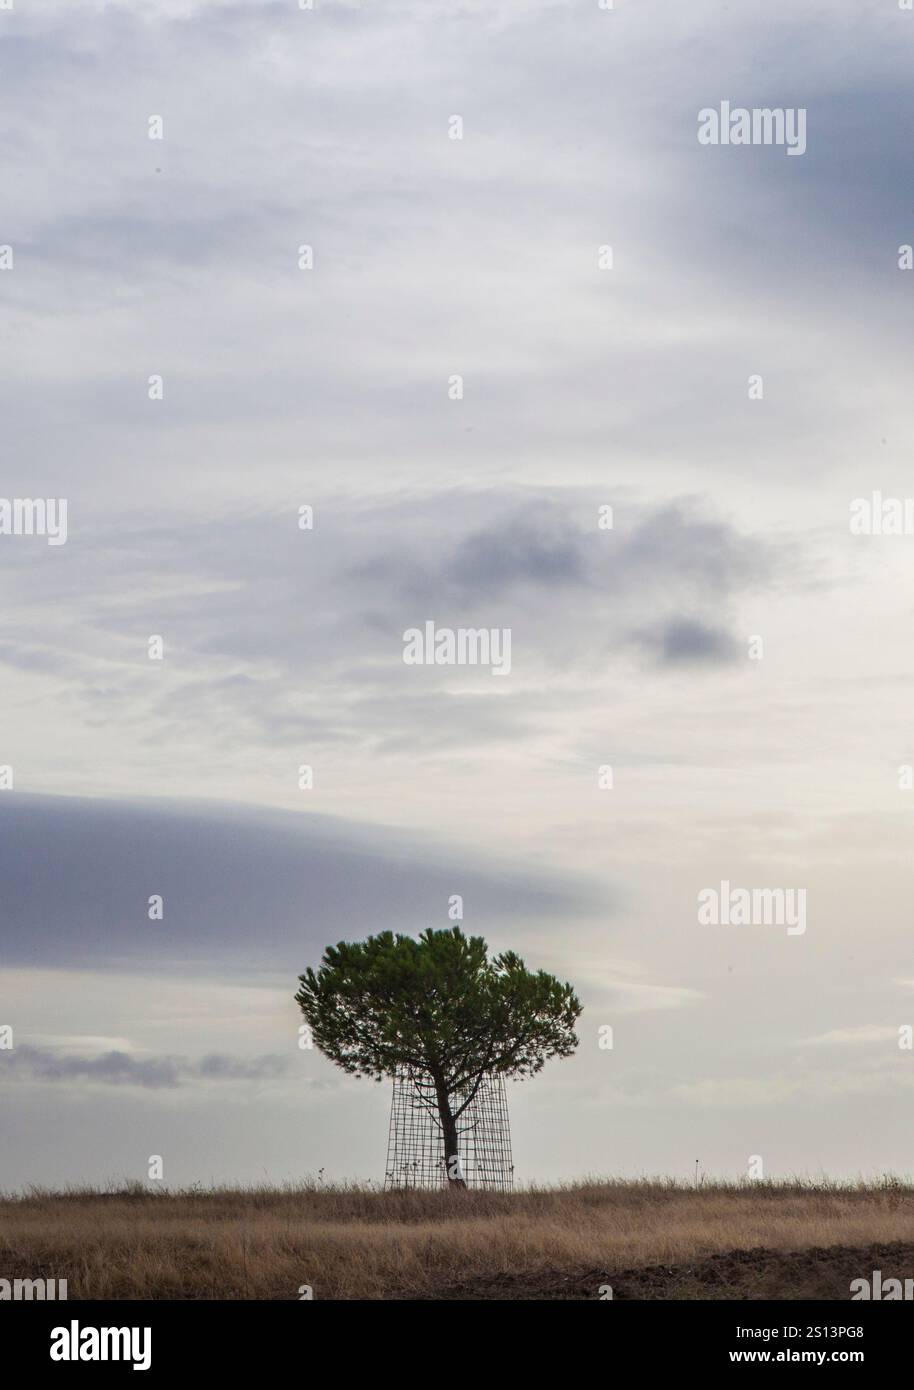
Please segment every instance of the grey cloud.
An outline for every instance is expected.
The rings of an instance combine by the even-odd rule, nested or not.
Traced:
[[[792,560],[768,539],[745,534],[718,516],[705,498],[685,498],[655,506],[622,497],[611,532],[597,529],[598,506],[607,493],[505,488],[479,492],[466,489],[386,500],[315,499],[315,531],[299,532],[296,511],[193,522],[94,528],[72,534],[65,562],[54,568],[20,560],[9,574],[10,598],[21,615],[41,605],[44,644],[36,650],[31,636],[5,642],[6,658],[16,665],[43,664],[73,678],[71,700],[96,719],[103,703],[137,723],[136,742],[156,743],[164,729],[214,741],[306,741],[309,747],[364,746],[380,753],[410,746],[423,755],[530,735],[553,709],[551,682],[557,673],[623,657],[633,628],[670,660],[686,654],[690,633],[676,628],[685,605],[706,631],[725,630],[741,595],[791,574]],[[440,625],[511,627],[515,664],[527,679],[508,701],[464,697],[472,669],[415,671],[402,664],[402,633],[430,618]],[[169,658],[162,680],[150,682],[144,642],[149,633],[165,633]],[[46,629],[51,605],[61,626],[57,641]],[[702,655],[724,654],[706,639]],[[83,633],[75,651],[67,628]]]
[[[5,906],[0,927],[0,956],[9,964],[148,971],[152,973],[203,972],[211,976],[293,981],[329,942],[387,928],[412,933],[447,920],[448,898],[459,892],[486,930],[508,931],[520,921],[567,921],[597,906],[612,908],[605,892],[596,893],[588,883],[437,845],[431,837],[407,836],[331,817],[201,803],[133,802],[30,796],[7,792],[0,799],[0,870]],[[149,896],[164,897],[164,920],[148,920]]]
[[[633,634],[633,640],[667,666],[716,665],[733,663],[739,655],[739,648],[733,636],[724,630],[687,617],[675,617],[653,629]]]
[[[138,1057],[116,1050],[93,1056],[82,1056],[27,1044],[17,1044],[14,1048],[0,1051],[0,1083],[12,1081],[65,1082],[82,1081],[118,1086],[131,1086],[146,1089],[171,1089],[195,1081],[264,1081],[280,1078],[288,1072],[289,1060],[279,1054],[248,1058],[211,1054],[197,1060],[178,1057]]]
[[[426,554],[414,543],[403,552],[378,554],[352,568],[347,577],[353,586],[376,590],[378,585],[407,602],[477,603],[501,598],[524,587],[550,589],[587,584],[582,532],[564,515],[561,504],[545,517],[533,506],[501,496],[497,499],[444,495],[438,505],[447,513],[450,536],[442,548],[448,552],[444,559]],[[475,506],[497,506],[502,513],[497,521],[476,527],[471,516]],[[430,517],[437,508],[434,499],[425,504]],[[453,535],[462,528],[466,534]]]
[[[703,499],[683,499],[641,513],[629,536],[623,536],[618,555],[613,559],[613,573],[618,582],[633,586],[654,580],[673,583],[681,593],[683,586],[693,586],[696,592],[714,600],[724,600],[734,593],[771,579],[776,565],[782,569],[786,557],[759,536],[749,536],[714,516]]]
[[[443,570],[444,577],[458,588],[477,595],[494,596],[519,583],[548,587],[580,585],[584,581],[585,569],[580,535],[572,533],[560,516],[552,526],[537,528],[522,517],[515,522],[496,530],[476,532],[461,540]]]
[[[255,1081],[275,1079],[286,1074],[289,1068],[289,1060],[281,1055],[267,1054],[263,1056],[251,1058],[242,1058],[213,1053],[206,1055],[192,1068],[192,1074],[206,1080],[250,1080]]]
[[[436,554],[430,554],[405,531],[405,540],[394,547],[395,555],[376,555],[349,573],[350,580],[376,590],[379,583],[410,601],[479,603],[528,590],[541,602],[544,592],[553,592],[567,609],[571,589],[574,601],[592,605],[621,591],[646,593],[646,602],[673,586],[680,594],[685,587],[713,603],[770,578],[776,562],[783,565],[785,557],[761,537],[746,535],[715,516],[706,498],[685,498],[656,507],[634,502],[619,508],[615,531],[597,530],[597,497],[588,498],[580,491],[543,490],[538,501],[509,493],[433,497],[421,505],[428,518],[427,532],[435,535],[434,516],[447,515],[449,536],[442,546],[436,535]],[[497,515],[482,527],[475,518],[487,509]],[[369,537],[384,527],[376,523],[369,528]]]

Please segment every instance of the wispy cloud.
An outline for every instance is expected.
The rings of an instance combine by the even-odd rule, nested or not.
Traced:
[[[893,1044],[897,1047],[899,1036],[898,1026],[879,1024],[871,1024],[831,1030],[803,1040],[805,1046],[845,1046],[850,1045]]]

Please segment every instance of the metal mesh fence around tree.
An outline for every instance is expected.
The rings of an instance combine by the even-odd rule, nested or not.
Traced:
[[[444,1146],[434,1086],[430,1076],[416,1069],[404,1069],[394,1078],[385,1179],[385,1189],[419,1188],[434,1189],[447,1187]],[[469,1189],[507,1191],[513,1188],[513,1167],[505,1081],[501,1075],[486,1075],[472,1100],[457,1121],[459,1151],[463,1176]],[[452,1096],[452,1106],[456,1110],[467,1096],[466,1092]]]

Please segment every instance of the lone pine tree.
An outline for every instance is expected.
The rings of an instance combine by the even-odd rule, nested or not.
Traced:
[[[573,1029],[582,1007],[570,985],[543,971],[531,972],[513,951],[489,958],[486,941],[455,928],[425,931],[417,938],[387,931],[355,943],[341,942],[325,950],[320,967],[299,977],[300,989],[295,996],[318,1048],[345,1071],[380,1081],[409,1067],[426,1072],[433,1082],[449,1183],[462,1188],[457,1121],[475,1096],[486,1074],[520,1077],[536,1074],[550,1057],[570,1056],[579,1042]]]

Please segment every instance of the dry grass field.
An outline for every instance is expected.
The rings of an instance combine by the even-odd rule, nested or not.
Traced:
[[[914,1277],[914,1186],[888,1178],[879,1184],[750,1183],[692,1188],[668,1181],[592,1182],[505,1194],[464,1193],[385,1193],[364,1188],[305,1185],[275,1189],[162,1191],[133,1187],[0,1197],[0,1278],[66,1277],[71,1299],[297,1299],[302,1285],[311,1286],[314,1299],[597,1299],[607,1283],[617,1298],[849,1298],[849,1281],[879,1268],[885,1277]]]

